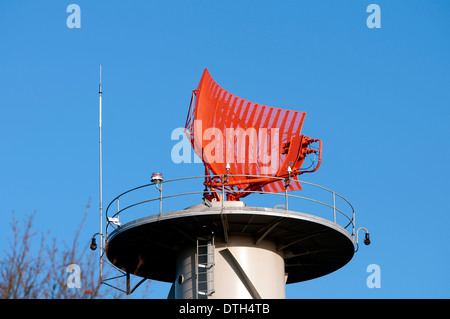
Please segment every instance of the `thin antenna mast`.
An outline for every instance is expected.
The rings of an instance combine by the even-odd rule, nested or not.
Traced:
[[[103,240],[104,242],[102,227],[102,95],[101,72],[101,64],[100,66],[100,71],[99,94],[99,193],[99,204],[100,226],[100,261],[99,259],[100,267],[100,274],[99,276],[101,284],[102,280],[102,266],[103,244]]]

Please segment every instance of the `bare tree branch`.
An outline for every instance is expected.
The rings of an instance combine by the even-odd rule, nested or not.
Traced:
[[[8,250],[0,261],[0,298],[17,299],[60,299],[73,298],[77,299],[86,298],[121,298],[126,296],[122,293],[105,285],[101,285],[99,281],[99,256],[88,250],[89,240],[79,242],[83,227],[87,218],[90,205],[89,198],[83,217],[70,246],[58,244],[54,237],[49,245],[48,240],[48,233],[41,234],[37,250],[35,248],[37,232],[33,230],[33,224],[36,213],[25,217],[22,231],[13,211],[10,225],[13,235]],[[68,278],[71,274],[67,271],[67,267],[72,264],[79,265],[81,288],[68,288]],[[105,276],[110,275],[105,271]]]

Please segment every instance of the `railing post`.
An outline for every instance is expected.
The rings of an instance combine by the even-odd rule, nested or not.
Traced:
[[[287,169],[289,176],[287,180],[285,180],[285,206],[286,212],[288,209],[288,200],[287,189],[290,185],[291,181],[291,177],[292,167],[291,169],[292,162],[290,162],[290,164]]]
[[[288,201],[287,186],[285,189],[285,209],[287,212],[288,208]]]
[[[224,201],[224,176],[222,176],[222,201]]]
[[[335,224],[336,222],[336,213],[335,198],[335,193],[336,192],[332,191],[333,197],[333,220]]]
[[[160,191],[160,203],[159,207],[160,205],[159,209],[160,215],[161,217],[162,211],[162,192],[163,190],[162,185],[161,183],[161,188],[159,189]]]
[[[223,212],[224,206],[224,175],[221,176],[222,181],[221,179],[222,183],[222,193],[221,208],[221,213]],[[228,180],[228,176],[227,174],[227,178]]]
[[[356,210],[352,209],[353,212],[352,221],[353,230],[352,228],[352,234],[355,234],[356,225],[355,218],[355,211]]]

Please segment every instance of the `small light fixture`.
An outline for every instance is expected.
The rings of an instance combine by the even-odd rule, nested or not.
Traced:
[[[95,250],[97,249],[97,245],[95,237],[93,237],[91,241],[90,248],[91,250]]]
[[[155,184],[156,188],[161,192],[162,192],[162,188],[163,176],[161,173],[157,172],[156,172],[152,174],[151,178],[151,182]]]
[[[154,184],[161,183],[163,180],[163,175],[161,173],[157,172],[156,172],[152,174],[151,178],[151,182],[156,183]]]
[[[368,232],[366,232],[364,242],[365,245],[370,245],[371,242],[370,237]]]
[[[292,170],[291,166],[288,166],[287,170],[288,174],[288,178],[285,179],[285,188],[286,190],[289,186],[290,188],[291,176]],[[291,162],[290,163],[291,165]]]
[[[228,183],[228,176],[230,168],[230,164],[228,162],[226,165],[226,176],[225,183]]]
[[[356,232],[356,244],[358,244],[358,234],[361,229],[363,229],[365,232],[365,236],[364,241],[363,241],[365,245],[370,245],[371,243],[370,236],[368,230],[364,227],[360,227]]]

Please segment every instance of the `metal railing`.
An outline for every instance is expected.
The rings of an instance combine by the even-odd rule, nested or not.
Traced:
[[[170,199],[183,196],[194,195],[204,195],[212,192],[206,188],[202,191],[197,191],[169,194],[166,186],[172,183],[195,179],[203,179],[206,177],[217,177],[221,179],[221,190],[222,194],[221,198],[225,200],[227,194],[232,192],[224,187],[227,181],[230,176],[257,178],[263,177],[267,178],[269,176],[247,175],[238,175],[230,174],[228,175],[221,175],[195,176],[173,179],[164,181],[160,180],[133,188],[122,193],[114,198],[107,207],[105,215],[107,223],[106,226],[106,241],[109,237],[109,227],[117,228],[121,226],[119,218],[126,211],[134,207],[153,202],[159,202],[159,213],[158,218],[162,215],[164,204]],[[281,192],[251,191],[240,190],[240,192],[274,195],[276,205],[272,205],[275,210],[288,212],[290,204],[292,206],[300,201],[304,201],[317,204],[332,211],[332,217],[325,217],[325,219],[332,221],[347,230],[351,225],[351,234],[354,239],[355,235],[355,210],[349,201],[341,195],[325,187],[308,182],[297,180],[302,185],[308,185],[315,189],[328,194],[329,203],[313,198],[297,195],[298,191],[304,193],[306,190],[297,190],[291,191],[286,186],[284,192]],[[134,201],[130,204],[120,209],[120,202],[122,198],[137,191],[154,185],[159,192],[159,196],[148,198],[147,192],[143,200]],[[346,206],[346,213],[341,206],[337,207],[336,202],[337,199],[343,200]],[[339,215],[344,217],[346,224],[340,225],[337,221]],[[272,177],[275,180],[287,180],[286,178]],[[188,187],[193,187],[191,182]],[[222,211],[224,206],[222,199]]]

